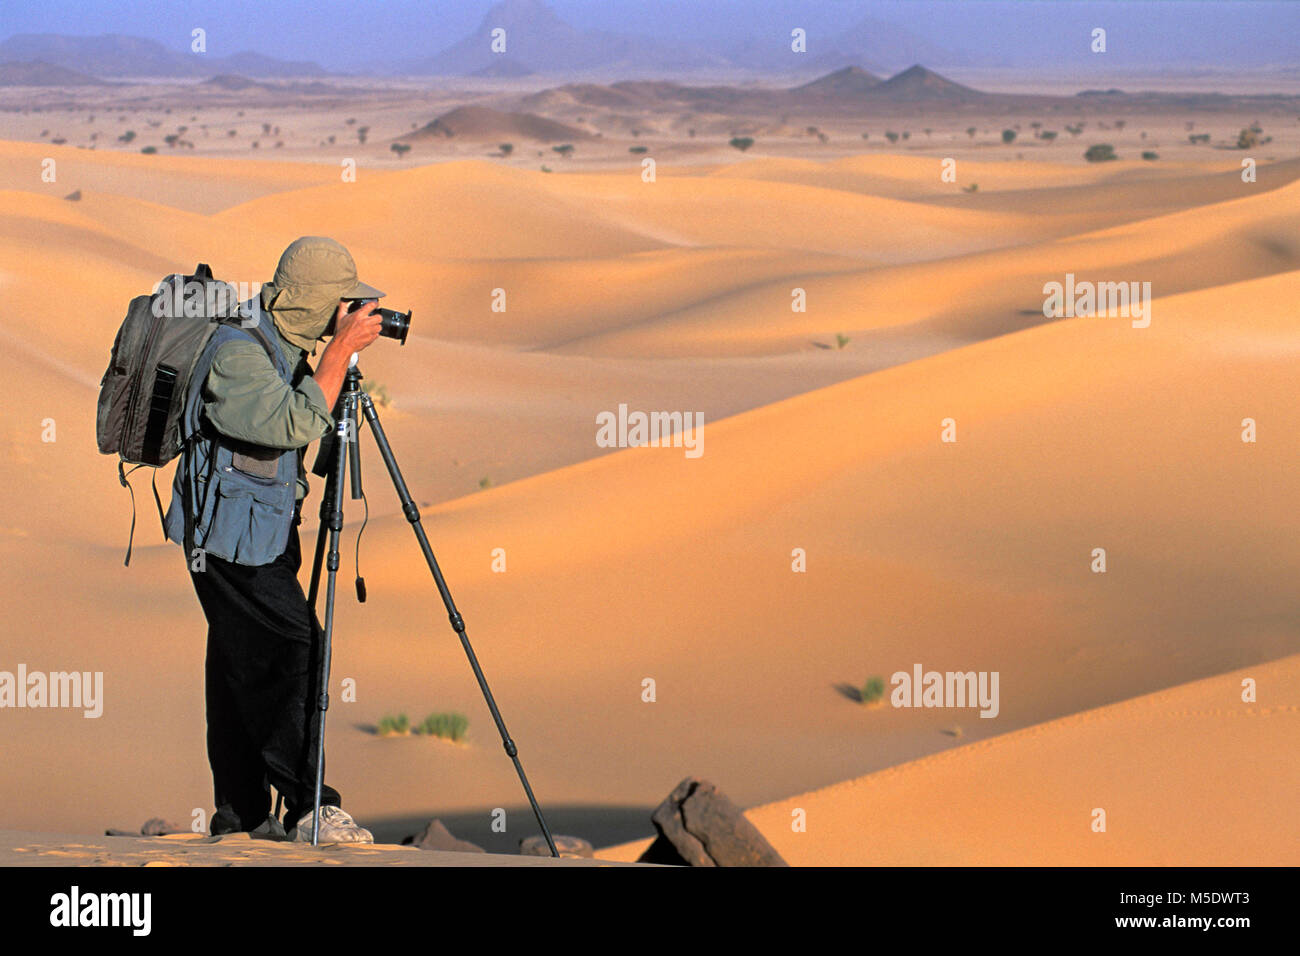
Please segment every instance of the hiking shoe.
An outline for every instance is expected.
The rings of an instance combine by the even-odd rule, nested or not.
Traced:
[[[251,837],[255,839],[266,839],[278,841],[283,841],[287,839],[286,831],[280,821],[274,817],[268,815],[267,820],[249,832]]]
[[[321,815],[318,838],[320,843],[374,843],[371,832],[357,825],[350,815],[337,806],[327,805],[321,807]],[[313,812],[309,811],[297,821],[296,828],[290,832],[288,839],[297,842],[311,843],[312,834]]]

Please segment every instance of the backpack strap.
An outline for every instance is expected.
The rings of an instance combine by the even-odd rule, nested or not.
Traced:
[[[260,324],[252,326],[231,325],[249,334],[262,345],[273,365],[283,375],[287,367],[287,361],[278,348],[274,345],[266,332]]]
[[[128,538],[128,545],[124,561],[124,566],[128,566],[132,552],[136,513],[133,489],[126,477],[140,467],[144,467],[144,464],[136,464],[129,471],[124,469],[124,459],[119,457],[119,481],[128,491],[130,496],[132,515]],[[156,485],[157,468],[154,466],[151,478],[151,486],[163,529],[164,540],[167,540],[164,512]]]
[[[210,340],[194,370],[191,382],[191,391],[187,400],[185,424],[194,426],[185,439],[182,450],[182,467],[188,467],[192,460],[193,447],[200,438],[207,437],[210,443],[205,484],[205,494],[210,494],[220,435],[214,428],[212,436],[204,436],[197,418],[197,404],[218,346]],[[262,345],[275,368],[280,372],[287,364],[260,325],[246,327],[232,321],[218,321],[219,325],[238,330],[248,334]],[[194,551],[194,513],[190,481],[185,479],[182,483],[182,498],[184,514],[183,545],[187,566]],[[198,271],[206,269],[207,265],[199,264]],[[215,339],[220,330],[211,337]]]
[[[193,504],[190,493],[190,483],[187,479],[182,485],[183,523],[183,543],[186,565],[192,560],[194,549],[194,525]],[[205,485],[205,494],[210,494],[212,476],[215,470],[216,450],[214,441],[208,457]],[[187,442],[186,455],[190,453],[196,438],[192,436]]]

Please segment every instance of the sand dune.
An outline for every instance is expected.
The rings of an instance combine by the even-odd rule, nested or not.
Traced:
[[[992,754],[1006,767],[1058,768],[1060,757],[984,740],[1214,675],[1295,654],[1296,473],[1289,467],[1300,344],[1292,306],[1300,291],[1294,162],[1265,166],[1255,187],[1232,187],[1221,163],[1147,173],[1007,163],[967,209],[949,205],[910,158],[731,169],[667,166],[653,185],[636,172],[549,174],[470,161],[361,175],[343,184],[335,167],[61,151],[59,182],[39,185],[31,169],[51,147],[0,143],[0,285],[12,391],[26,401],[7,421],[0,479],[23,492],[0,511],[0,583],[14,599],[6,662],[106,672],[104,717],[24,710],[6,714],[5,755],[30,772],[0,779],[4,827],[88,831],[147,812],[183,817],[212,799],[202,744],[203,621],[176,547],[160,543],[147,482],[137,484],[137,551],[130,570],[120,567],[128,512],[113,462],[94,453],[94,387],[128,299],[171,270],[208,260],[224,278],[266,280],[280,249],[297,234],[332,233],[351,247],[365,277],[418,315],[411,343],[368,350],[364,366],[397,400],[384,419],[502,709],[542,802],[640,812],[689,772],[711,778],[745,807],[778,801],[955,747],[944,768]],[[361,554],[371,602],[340,601],[334,674],[357,680],[359,700],[330,711],[331,778],[357,817],[387,823],[456,809],[485,829],[493,806],[521,812],[518,785],[371,446],[365,463],[371,515]],[[836,689],[919,663],[938,668],[1000,671],[1005,695],[997,719],[944,711],[865,710]],[[1042,321],[1042,282],[1064,276],[1152,282],[1155,314],[1145,330],[1118,316]],[[674,448],[600,448],[594,416],[620,406],[706,413],[702,457]],[[471,716],[470,744],[377,739],[361,729],[388,711],[455,710]],[[903,831],[877,840],[887,858],[989,860],[1003,817],[958,846]],[[788,848],[791,859],[837,860],[843,842],[832,827]],[[1027,791],[1044,829],[1060,792],[1093,799],[1072,775],[1060,791]],[[1177,816],[1165,821],[1171,862],[1194,862]],[[33,781],[58,781],[74,765],[86,784],[30,799]],[[1197,722],[1216,753],[1235,745],[1236,718],[1215,729]],[[1119,837],[1139,791],[1110,790]],[[1154,860],[1156,843],[1123,839],[1118,860]],[[342,583],[346,592],[360,505],[350,502]],[[1065,830],[1051,829],[1043,859],[1077,852]],[[1293,722],[1270,709],[1267,733],[1294,744]],[[790,312],[792,287],[808,289],[809,312]],[[1089,570],[1095,547],[1108,549],[1107,574]],[[1245,417],[1258,422],[1259,442],[1239,440]],[[805,549],[808,572],[791,573],[792,549]],[[958,442],[939,441],[943,419],[955,419]],[[493,548],[506,549],[508,571],[492,571]],[[489,308],[496,288],[507,290],[506,313]],[[659,687],[653,705],[640,699],[645,677]],[[1186,775],[1189,749],[1169,747]]]
[[[541,795],[553,800],[652,803],[686,771],[714,777],[743,805],[776,799],[952,745],[940,731],[957,721],[974,740],[1284,654],[1292,648],[1286,583],[1299,571],[1288,543],[1297,531],[1280,443],[1241,445],[1237,433],[1244,413],[1284,428],[1298,343],[1284,308],[1300,282],[1295,273],[1169,300],[1166,321],[1139,333],[1120,320],[1077,319],[1008,336],[799,396],[708,426],[705,456],[692,462],[678,449],[630,449],[427,510],[426,520],[483,660]],[[436,781],[438,806],[471,807],[514,798],[509,764],[501,760],[459,652],[434,606],[409,532],[400,518],[380,518],[366,531],[363,570],[371,581],[371,605],[341,604],[337,670],[367,687],[365,714],[426,703],[463,708],[479,728],[469,750],[402,748],[348,729],[359,717],[339,715],[331,751],[355,811],[371,815],[427,809],[429,781]],[[112,661],[102,634],[133,634],[136,600],[166,605],[168,625],[142,646],[140,664],[113,671],[128,684],[173,659],[178,673],[197,667],[197,635],[173,548],[143,550],[136,571],[103,568],[131,596],[98,635],[74,636],[78,609],[105,606],[94,590],[33,614],[48,628],[67,630],[64,652]],[[1001,672],[1005,697],[997,720],[944,712],[864,712],[835,692],[834,685],[915,662]],[[178,731],[200,718],[193,692],[177,686],[158,689],[152,702]],[[202,781],[202,765],[160,772],[156,793],[181,793]],[[95,728],[134,739],[149,725],[128,709]],[[28,570],[39,581],[73,558],[51,549]],[[938,422],[955,414],[963,437],[954,447],[938,443]],[[1113,565],[1106,576],[1089,573],[1090,550],[1106,545]],[[655,676],[661,691],[653,707],[638,698],[643,677]],[[790,574],[790,548],[807,548],[810,573]],[[1256,307],[1228,328],[1219,317],[1244,299]],[[490,572],[493,547],[507,549],[509,573]],[[24,638],[14,650],[39,659],[45,644]],[[1139,373],[1148,377],[1140,399],[1124,389]],[[165,634],[179,626],[194,635],[187,644]],[[1201,516],[1221,513],[1232,519],[1208,525]],[[15,747],[30,758],[36,737]],[[557,712],[558,698],[583,704]]]
[[[1267,190],[1131,223],[1059,238],[925,262],[829,273],[822,270],[750,284],[720,301],[708,300],[559,344],[565,352],[599,355],[721,355],[785,353],[832,328],[853,334],[862,347],[898,350],[902,336],[910,346],[894,362],[923,356],[958,343],[1014,332],[1046,320],[1042,312],[1045,282],[1063,282],[1066,271],[1088,281],[1129,282],[1141,275],[1157,297],[1300,268],[1296,210],[1300,207],[1300,184],[1293,180]],[[805,288],[810,306],[801,313],[790,309],[790,287]]]
[[[1196,163],[1166,163],[1157,168],[1148,163],[1118,162],[1085,165],[1039,160],[1032,162],[986,161],[963,159],[956,163],[957,182],[945,182],[940,179],[941,162],[932,156],[854,155],[823,161],[785,157],[759,157],[714,168],[707,175],[789,182],[903,199],[939,197],[977,207],[986,202],[994,206],[999,201],[981,198],[989,193],[1030,192],[1066,186],[1113,186],[1129,181],[1204,179],[1211,178],[1226,185],[1226,174],[1235,173],[1239,182],[1240,165],[1229,159],[1216,164]],[[960,187],[978,184],[976,193],[962,193]],[[1191,198],[1184,190],[1182,204]],[[1048,192],[1039,194],[1047,198],[1057,194]]]
[[[340,182],[339,167],[316,163],[223,159],[219,167],[214,167],[210,158],[160,154],[150,156],[110,149],[92,150],[46,144],[5,141],[0,144],[0,182],[9,188],[62,197],[77,189],[89,189],[167,204],[175,208],[209,214],[251,198],[309,185]],[[42,178],[42,161],[49,157],[56,161],[56,181],[46,183]],[[384,176],[383,170],[367,170],[368,176]]]
[[[745,814],[793,866],[1039,866],[1296,865],[1300,831],[1292,811],[1300,774],[1294,761],[1278,757],[1293,749],[1300,730],[1300,657],[1292,656],[1056,720],[825,788],[749,809]],[[597,851],[598,859],[635,860],[651,842],[647,839]],[[1257,684],[1258,702],[1242,702],[1244,680]],[[798,809],[806,815],[806,831],[797,832],[791,827]],[[1105,811],[1104,832],[1093,830],[1096,809]]]

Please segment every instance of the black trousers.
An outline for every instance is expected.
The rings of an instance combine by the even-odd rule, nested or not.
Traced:
[[[285,551],[270,564],[250,568],[206,554],[204,571],[189,571],[209,625],[205,670],[208,755],[213,775],[216,812],[211,822],[212,834],[251,830],[266,822],[272,811],[269,785],[284,796],[286,830],[312,809],[316,768],[316,744],[320,723],[317,696],[323,630],[297,579],[301,558],[298,530],[300,519],[296,514]],[[339,793],[331,787],[322,786],[322,805],[342,806]]]

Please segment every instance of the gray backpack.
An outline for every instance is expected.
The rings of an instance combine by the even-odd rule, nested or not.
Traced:
[[[100,453],[118,455],[119,481],[131,494],[132,520],[124,564],[129,565],[135,524],[135,500],[127,476],[139,467],[149,466],[155,469],[151,484],[166,538],[163,510],[156,486],[156,469],[174,459],[182,449],[182,419],[198,361],[213,333],[223,324],[241,324],[238,294],[234,287],[213,278],[209,265],[199,264],[192,276],[174,274],[163,279],[153,293],[133,298],[114,342],[110,360],[100,384],[97,414],[97,440]],[[275,348],[260,327],[247,328],[261,343],[275,365]]]

